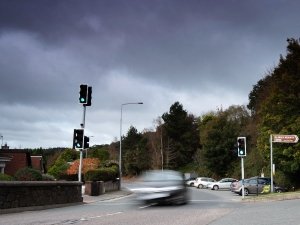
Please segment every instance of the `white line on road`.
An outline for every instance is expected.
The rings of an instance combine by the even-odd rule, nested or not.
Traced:
[[[112,216],[124,213],[122,212],[117,212],[113,213],[109,213],[102,215],[101,215],[90,217],[81,218],[80,220],[83,221],[88,221],[88,220],[100,218],[105,217]]]

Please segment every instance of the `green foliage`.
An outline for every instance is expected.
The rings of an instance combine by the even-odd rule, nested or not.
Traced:
[[[169,159],[166,163],[169,168],[173,168],[175,169],[190,162],[197,149],[199,146],[199,135],[198,124],[196,119],[193,115],[189,115],[183,108],[182,104],[175,102],[170,108],[169,112],[162,115],[162,119],[165,121],[163,127],[167,134],[165,134],[167,142],[164,146],[167,146],[166,159]]]
[[[48,170],[48,173],[58,179],[59,179],[60,176],[66,172],[70,165],[65,161],[63,160],[57,160],[53,166]]]
[[[208,115],[204,115],[202,120],[200,124],[200,137],[202,148],[200,153],[204,158],[203,162],[205,166],[202,166],[202,170],[206,171],[205,168],[215,177],[222,177],[227,176],[233,172],[234,166],[233,168],[234,163],[238,158],[235,149],[236,142],[236,138],[241,134],[246,125],[249,120],[250,116],[245,108],[241,106],[232,106],[224,111],[220,111],[215,114],[209,113]]]
[[[70,181],[78,181],[78,174],[69,174],[63,173],[59,175],[58,178],[59,180]],[[82,173],[81,177],[84,178],[83,174]],[[85,180],[83,179],[82,179],[83,181]]]
[[[27,167],[18,170],[15,175],[16,180],[21,181],[41,181],[42,179],[42,175],[40,171],[31,168],[27,168]]]
[[[119,163],[120,162],[113,160],[106,160],[108,161],[104,161],[102,164],[103,167],[117,167],[118,169]]]
[[[0,181],[13,181],[14,179],[15,178],[9,175],[0,173]]]
[[[115,180],[118,176],[118,167],[114,166],[115,167],[105,167],[94,170],[91,170],[87,172],[84,176],[85,181],[108,181]]]
[[[104,147],[94,147],[89,149],[88,152],[88,156],[92,158],[98,158],[100,161],[101,162],[105,161],[109,159],[110,155],[108,151],[106,146]]]
[[[55,181],[55,177],[49,174],[42,174],[42,180],[45,181]]]
[[[132,127],[131,126],[127,134],[127,137],[125,137],[123,142],[124,144],[122,150],[123,148],[123,166],[125,174],[130,175],[137,175],[141,173],[141,171],[143,171],[149,169],[151,164],[151,160],[147,146],[147,139],[143,137],[143,135],[142,134],[137,132],[136,128]]]
[[[59,156],[52,167],[48,170],[48,174],[52,175],[53,176],[58,179],[62,174],[66,173],[66,171],[69,167],[70,166],[67,162],[71,162],[79,158],[79,153],[77,152],[73,149],[67,149],[63,151]]]
[[[279,64],[268,76],[259,81],[249,96],[250,102],[248,106],[254,111],[258,122],[259,135],[257,139],[257,145],[261,152],[266,163],[269,161],[270,149],[269,139],[271,134],[293,134],[300,135],[300,62],[300,45],[298,40],[292,39],[288,39],[287,54],[285,58],[281,57]],[[300,173],[300,143],[294,144],[273,143],[273,161],[276,165],[276,167],[288,176],[294,176]]]

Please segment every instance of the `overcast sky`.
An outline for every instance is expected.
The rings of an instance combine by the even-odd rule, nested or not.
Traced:
[[[221,107],[225,110],[228,106],[247,104],[249,94],[253,87],[264,75],[278,64],[280,54],[286,55],[287,38],[300,38],[300,1],[278,0],[256,0],[252,1],[232,0],[86,0],[0,0],[0,133],[3,137],[3,142],[8,144],[11,148],[72,147],[73,128],[80,128],[83,115],[83,107],[79,103],[79,84],[87,84],[93,88],[91,107],[87,107],[85,135],[92,136],[89,144],[105,144],[119,139],[120,131],[121,104],[131,102],[143,102],[143,105],[127,105],[123,107],[123,135],[127,132],[130,125],[134,126],[141,132],[145,129],[154,129],[154,119],[169,111],[171,104],[179,101],[188,112],[198,116]]]

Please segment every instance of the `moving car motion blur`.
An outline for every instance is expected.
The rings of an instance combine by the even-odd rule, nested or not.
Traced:
[[[159,204],[163,203],[170,204],[184,204],[188,203],[189,197],[188,190],[186,187],[184,177],[182,173],[176,171],[168,170],[154,170],[148,171],[143,173],[143,174],[140,178],[140,182],[137,183],[138,187],[130,189],[136,194],[138,201],[149,203],[155,203]]]

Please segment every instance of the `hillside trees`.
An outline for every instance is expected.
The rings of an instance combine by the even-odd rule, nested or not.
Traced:
[[[203,162],[206,169],[210,172],[212,176],[217,177],[222,177],[232,175],[234,167],[233,169],[234,162],[236,162],[238,158],[235,148],[236,142],[238,136],[247,136],[245,133],[245,128],[248,123],[250,116],[246,108],[242,106],[230,106],[226,111],[220,110],[216,113],[212,112],[203,115],[200,124],[200,138],[202,147],[200,151],[201,152],[200,157],[204,157],[199,161]]]
[[[147,140],[142,134],[137,131],[137,129],[131,126],[127,133],[127,136],[123,138],[122,145],[122,159],[124,163],[123,164],[125,170],[121,169],[128,175],[138,175],[143,171],[151,168],[151,157],[148,150],[147,145]]]
[[[269,139],[271,134],[300,134],[300,49],[299,40],[292,39],[288,39],[287,54],[285,58],[281,56],[278,66],[270,73],[256,84],[249,95],[249,102],[248,107],[254,114],[258,127],[259,135],[257,139],[257,145],[264,157],[267,163],[269,159],[270,149]],[[300,144],[284,144],[276,143],[273,148],[274,152],[274,161],[277,169],[282,171],[287,176],[297,178],[300,174]]]
[[[175,169],[186,164],[191,162],[193,157],[199,146],[199,135],[198,124],[196,118],[192,114],[188,114],[183,108],[182,104],[175,102],[170,108],[169,112],[163,114],[162,118],[164,122],[163,127],[165,131],[164,146],[164,152],[166,160],[166,165],[168,168]]]

